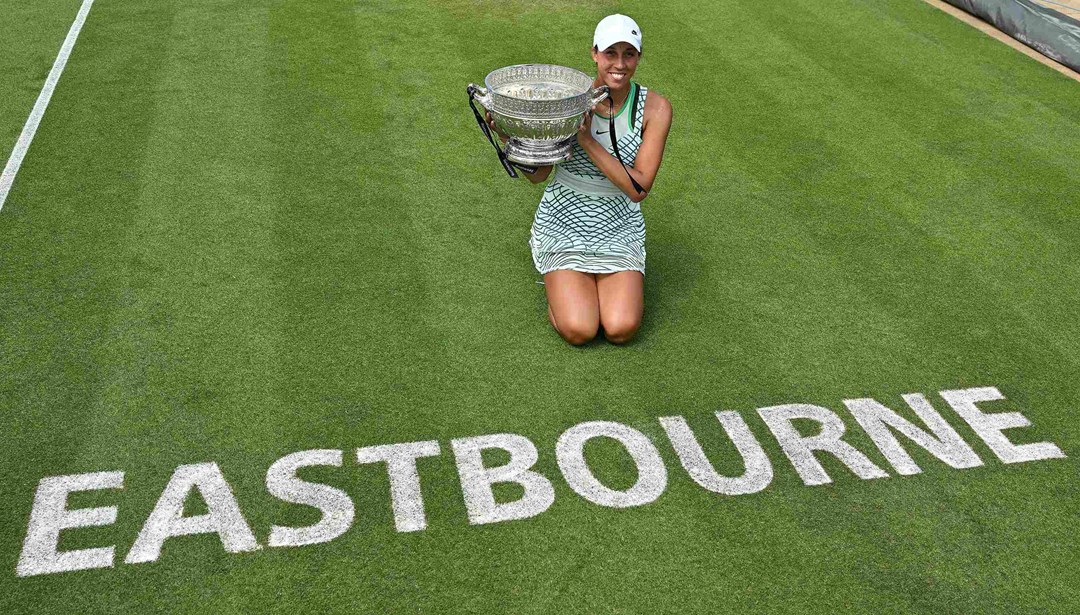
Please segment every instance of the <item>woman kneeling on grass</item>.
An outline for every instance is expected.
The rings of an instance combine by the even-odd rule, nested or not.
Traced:
[[[631,81],[641,56],[642,32],[632,18],[617,14],[606,17],[596,26],[592,56],[598,70],[593,86],[608,85],[611,101],[600,104],[618,110],[613,117],[603,115],[599,105],[588,113],[578,132],[571,159],[555,166],[555,176],[547,186],[534,218],[530,241],[534,264],[544,278],[550,323],[566,341],[577,346],[594,339],[601,327],[608,341],[621,345],[634,337],[640,325],[644,306],[643,281],[646,255],[644,219],[639,205],[652,187],[659,169],[672,119],[672,108],[667,99]],[[534,183],[545,181],[554,167],[549,164],[526,176]],[[618,150],[626,167],[615,157],[610,134],[610,123],[614,121]]]

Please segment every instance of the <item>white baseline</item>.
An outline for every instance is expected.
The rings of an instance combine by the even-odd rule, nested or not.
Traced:
[[[63,71],[94,0],[83,0],[81,7],[67,35],[42,89],[0,177],[0,211],[3,206],[26,153],[32,141],[59,79]]]

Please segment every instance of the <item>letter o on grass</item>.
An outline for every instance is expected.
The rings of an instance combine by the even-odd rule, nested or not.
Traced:
[[[623,508],[643,505],[655,501],[665,490],[667,483],[667,472],[662,458],[650,439],[639,431],[620,423],[600,421],[580,423],[566,431],[559,437],[556,446],[557,462],[566,481],[573,490],[587,500],[599,505],[615,508]],[[614,490],[602,484],[591,472],[584,457],[584,446],[590,439],[605,437],[619,441],[631,456],[638,470],[638,481],[626,491]]]

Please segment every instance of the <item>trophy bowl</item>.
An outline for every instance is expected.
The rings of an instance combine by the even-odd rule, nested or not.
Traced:
[[[497,131],[509,136],[505,153],[508,160],[525,165],[540,166],[564,162],[570,158],[574,138],[585,113],[609,95],[608,86],[592,87],[593,79],[585,73],[568,67],[546,64],[523,64],[496,69],[485,77],[485,88],[471,83],[468,88],[469,95],[490,113],[494,121]]]

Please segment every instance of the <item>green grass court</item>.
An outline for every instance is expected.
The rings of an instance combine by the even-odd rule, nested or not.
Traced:
[[[0,503],[0,612],[377,613],[1080,613],[1080,426],[1080,88],[1073,82],[918,0],[724,0],[694,3],[448,0],[96,1],[0,216]],[[526,240],[542,187],[506,178],[467,107],[465,86],[503,65],[541,61],[592,70],[588,48],[596,21],[614,11],[632,15],[644,29],[644,55],[635,79],[671,99],[675,119],[656,187],[643,204],[648,229],[645,319],[632,345],[570,347],[551,329]],[[649,505],[616,510],[585,501],[562,480],[553,449],[561,432],[583,421],[617,421],[647,434],[666,461],[668,488]],[[498,432],[532,440],[557,497],[549,509],[530,519],[470,526],[450,440]],[[228,554],[215,534],[170,538],[153,564],[122,561],[178,465],[217,462],[262,549]],[[0,1],[0,162],[6,161],[80,4],[77,0]],[[125,488],[72,494],[68,509],[116,506],[115,524],[62,531],[62,552],[115,545],[115,567],[24,577],[15,575],[39,481],[46,477],[123,470]],[[901,438],[923,474],[899,477],[841,401],[870,396],[915,421],[899,395],[922,392],[986,463],[958,471]],[[300,476],[348,492],[357,512],[350,530],[329,543],[294,548],[266,547],[270,527],[316,524],[319,511],[271,497],[264,476],[275,459],[310,448],[343,450],[343,466],[310,468]],[[832,456],[817,455],[834,482],[806,487],[755,408],[790,403],[820,404],[844,418],[847,440],[891,476],[862,481]],[[770,458],[775,477],[761,493],[727,497],[700,488],[683,469],[656,417],[685,416],[717,470],[738,476],[743,464],[712,413],[737,409]],[[983,405],[985,412],[1022,412],[1033,426],[1005,432],[1016,443],[1053,441],[1069,458],[1005,465],[937,393],[991,385],[1008,399]],[[437,439],[443,452],[417,462],[428,523],[422,532],[395,532],[385,466],[356,464],[356,447]],[[604,439],[585,448],[594,473],[614,489],[634,484],[636,467],[618,444]],[[497,487],[500,502],[522,497],[519,486]],[[209,505],[193,495],[185,514],[202,515]]]

